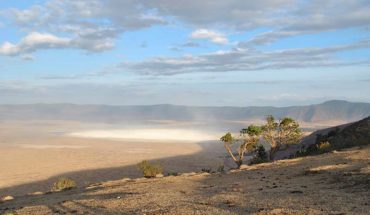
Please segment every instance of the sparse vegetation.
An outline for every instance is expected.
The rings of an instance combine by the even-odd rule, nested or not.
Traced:
[[[169,172],[168,171],[167,176],[177,176],[180,174],[177,172]]]
[[[159,164],[152,164],[149,162],[145,160],[143,161],[137,165],[139,170],[143,173],[144,177],[150,178],[154,177],[158,174],[162,174],[163,172],[163,167]]]
[[[271,146],[270,154],[269,156],[270,160],[272,160],[276,152],[284,146],[291,144],[297,144],[302,137],[302,133],[297,122],[293,118],[286,117],[276,122],[274,117],[270,115],[266,119],[266,125],[262,126],[263,133],[263,137]]]
[[[317,135],[316,140],[316,144],[319,144],[323,142],[329,142],[331,146],[331,150],[338,150],[355,146],[362,146],[370,144],[370,116],[364,119],[341,128],[339,127],[334,128],[326,134]]]
[[[224,165],[221,165],[217,168],[217,172],[222,173],[224,173],[225,172]]]
[[[238,139],[233,137],[231,133],[229,132],[224,135],[220,139],[224,144],[225,149],[237,165],[239,167],[243,164],[244,155],[246,152],[257,153],[252,159],[251,164],[265,162],[269,160],[273,160],[275,153],[283,147],[287,147],[291,144],[297,144],[302,137],[302,133],[297,122],[293,118],[286,117],[282,119],[277,122],[274,117],[270,115],[266,119],[266,124],[262,126],[251,125],[246,128],[243,128],[240,132],[240,138]],[[263,146],[259,143],[262,138],[271,145],[271,148],[268,156]],[[231,146],[236,143],[239,143],[238,151],[238,156],[235,156],[232,150]],[[264,153],[262,154],[257,154],[259,153]]]
[[[57,182],[54,183],[52,189],[54,191],[60,191],[72,189],[76,187],[77,185],[75,181],[70,178],[64,177],[62,177],[58,179]]]
[[[256,164],[263,163],[268,161],[268,157],[264,147],[263,145],[258,145],[255,150],[256,154],[254,156],[250,161],[250,163],[251,165]]]
[[[202,172],[211,173],[212,172],[211,168],[202,168],[201,170]]]
[[[250,127],[244,128],[240,131],[240,137],[242,138],[238,139],[234,138],[230,132],[227,133],[219,139],[223,142],[224,142],[224,146],[226,150],[234,161],[237,164],[238,168],[243,164],[244,155],[246,151],[252,152],[254,151],[256,146],[259,141],[262,131],[261,127],[253,125],[248,126]],[[239,144],[237,152],[238,152],[238,156],[236,157],[233,153],[231,147],[232,144]]]
[[[330,151],[331,149],[331,145],[330,143],[326,141],[327,142],[323,142],[317,145],[317,149],[320,154],[326,153]]]
[[[327,153],[333,150],[333,148],[331,144],[327,141],[323,142],[320,142],[322,143],[312,145],[306,148],[303,148],[295,153],[295,156],[291,156],[294,157],[302,157],[312,155],[316,155],[320,154]]]

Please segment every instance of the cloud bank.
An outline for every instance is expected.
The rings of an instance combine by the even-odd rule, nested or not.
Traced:
[[[159,0],[143,1],[135,0],[50,0],[43,4],[35,5],[25,9],[12,8],[4,10],[0,13],[28,34],[22,40],[37,36],[35,32],[42,32],[39,36],[45,36],[45,41],[25,47],[21,41],[17,44],[6,41],[2,43],[0,55],[18,55],[32,52],[42,49],[74,48],[83,50],[87,52],[102,52],[114,48],[116,39],[124,32],[147,28],[158,25],[166,25],[179,22],[196,29],[190,36],[195,39],[206,39],[218,44],[227,44],[228,40],[223,33],[214,30],[217,29],[225,29],[236,32],[246,31],[263,28],[270,28],[269,32],[262,33],[249,40],[245,44],[254,45],[270,43],[284,37],[350,28],[364,28],[370,26],[370,8],[368,0],[349,1],[345,0],[330,0],[326,1],[314,0],[310,1],[288,0],[263,0],[255,1],[233,0],[226,1],[220,0],[187,1]]]

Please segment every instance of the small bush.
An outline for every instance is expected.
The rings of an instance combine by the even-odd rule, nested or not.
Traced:
[[[264,163],[268,160],[265,160],[255,156],[256,157],[254,157],[250,160],[249,164],[252,165],[263,163]]]
[[[224,165],[220,165],[217,170],[217,172],[222,173],[224,173],[225,172],[224,167]]]
[[[211,168],[202,168],[201,170],[202,172],[211,173],[212,172]]]
[[[264,147],[262,146],[264,145],[258,145],[255,150],[256,154],[250,161],[250,163],[251,165],[256,164],[267,162],[268,160],[267,154]]]
[[[69,178],[65,177],[62,177],[58,179],[58,181],[53,184],[52,190],[55,191],[59,191],[68,190],[76,187],[77,186],[75,181]]]
[[[327,141],[323,141],[325,142],[320,142],[322,143],[312,145],[306,148],[303,148],[295,153],[295,157],[302,157],[312,155],[316,155],[325,153],[330,152],[333,148],[329,142]]]
[[[331,149],[331,144],[328,142],[323,142],[317,145],[317,149],[320,154],[329,152]]]
[[[143,173],[144,177],[150,178],[154,177],[158,174],[162,174],[163,172],[163,167],[159,164],[152,164],[145,160],[138,164],[138,169]]]
[[[309,155],[309,151],[306,149],[303,148],[301,149],[295,153],[295,156],[292,156],[292,158],[297,157],[301,157],[308,156]]]
[[[304,175],[309,175],[318,174],[321,172],[319,170],[315,170],[308,169],[304,170]]]
[[[177,172],[168,172],[167,175],[170,176],[177,176],[180,174]]]

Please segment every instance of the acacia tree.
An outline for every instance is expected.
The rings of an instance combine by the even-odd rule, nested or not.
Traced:
[[[270,156],[270,160],[272,160],[274,155],[282,146],[296,143],[302,138],[302,133],[297,122],[291,118],[286,117],[276,122],[273,116],[269,115],[266,119],[266,125],[262,126],[263,133],[262,135],[265,140],[271,145]]]
[[[223,142],[224,142],[224,146],[226,150],[236,164],[237,164],[238,168],[243,164],[244,155],[246,151],[250,151],[248,152],[254,151],[256,146],[259,141],[260,137],[262,133],[262,128],[257,126],[251,125],[247,128],[243,128],[240,132],[241,139],[238,139],[234,138],[230,132],[227,133],[219,139]],[[238,154],[237,158],[233,153],[231,147],[232,143],[240,143],[240,144],[237,150]]]
[[[240,135],[242,138],[243,143],[240,145],[239,150],[239,156],[240,154],[242,159],[244,157],[244,153],[247,151],[251,152],[255,150],[257,145],[259,141],[263,130],[262,129],[260,126],[251,125],[246,128],[241,129],[240,134]]]
[[[227,133],[219,139],[224,143],[224,146],[226,150],[231,157],[238,166],[239,167],[241,165],[239,161],[234,155],[232,151],[231,146],[233,144],[234,140],[234,138],[230,132]]]

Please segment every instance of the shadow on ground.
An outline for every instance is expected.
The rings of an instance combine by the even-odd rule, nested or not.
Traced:
[[[231,173],[219,174],[212,174],[202,173],[191,176],[167,177],[160,179],[148,179],[125,181],[118,181],[99,186],[99,184],[88,189],[82,187],[68,191],[39,196],[20,197],[12,202],[0,204],[0,211],[19,209],[18,213],[22,214],[22,208],[28,206],[34,206],[24,212],[30,213],[42,211],[46,213],[71,214],[182,214],[196,213],[203,214],[248,214],[253,213],[270,214],[366,214],[370,209],[370,198],[367,194],[370,190],[370,176],[368,170],[370,164],[368,159],[369,151],[369,146],[365,154],[359,151],[333,153],[317,156],[282,161],[254,166],[242,171],[237,170]],[[90,174],[99,174],[112,169],[94,170]],[[169,158],[168,163],[173,159],[183,159],[188,156],[175,158]],[[123,167],[116,170],[123,170],[130,167]],[[362,155],[354,158],[357,153]],[[90,173],[85,171],[78,174]],[[44,183],[49,181],[37,182]]]
[[[0,196],[13,195],[23,195],[34,192],[40,191],[44,192],[49,191],[53,184],[59,177],[69,177],[77,181],[78,186],[82,186],[83,187],[93,183],[122,179],[126,177],[133,178],[143,177],[135,165],[127,165],[129,166],[124,166],[108,168],[94,169],[61,173],[47,179],[4,188],[0,188]],[[198,143],[201,148],[201,150],[197,153],[189,155],[177,156],[151,160],[148,161],[159,163],[164,167],[164,176],[168,173],[176,173],[197,171],[201,171],[203,168],[216,170],[219,165],[223,164],[225,155],[222,148],[222,144],[212,141],[206,141]],[[195,158],[201,158],[202,163],[194,163]],[[181,164],[181,166],[173,165],[175,164]],[[219,150],[215,150],[214,148],[220,148]]]

